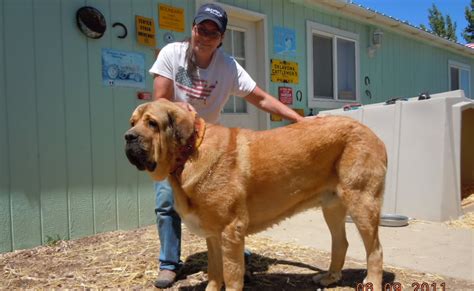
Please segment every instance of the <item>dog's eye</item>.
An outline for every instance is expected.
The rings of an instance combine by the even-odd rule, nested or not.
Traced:
[[[157,129],[158,127],[158,123],[154,120],[150,119],[148,122],[149,127],[153,129]]]
[[[133,121],[131,122],[130,123],[131,127],[134,127],[135,126],[135,122]]]

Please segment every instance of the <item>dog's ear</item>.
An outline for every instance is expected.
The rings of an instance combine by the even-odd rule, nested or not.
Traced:
[[[143,103],[145,104],[141,104],[138,106],[136,108],[132,114],[132,115],[129,121],[131,123],[129,124],[134,124],[143,114],[145,111],[145,110],[149,105],[149,103]]]
[[[167,112],[168,120],[168,125],[171,130],[173,135],[175,139],[179,145],[184,145],[192,134],[194,133],[194,116],[193,114],[178,106],[177,106]]]

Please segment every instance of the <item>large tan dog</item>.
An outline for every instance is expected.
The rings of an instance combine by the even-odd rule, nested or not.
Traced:
[[[131,118],[131,129],[125,133],[127,158],[140,170],[147,170],[154,180],[169,179],[173,189],[176,209],[190,230],[206,238],[208,250],[208,290],[220,290],[224,282],[227,290],[239,290],[243,289],[244,265],[244,240],[246,235],[263,230],[294,214],[309,208],[321,206],[332,237],[332,253],[329,271],[314,278],[323,286],[339,281],[348,245],[345,232],[345,218],[348,213],[358,228],[366,249],[368,271],[366,280],[379,289],[382,283],[382,250],[378,236],[378,229],[387,160],[384,145],[369,128],[350,118],[331,116],[304,121],[280,128],[259,132],[236,128],[229,128],[205,123],[200,117],[167,100],[160,100],[138,106]]]

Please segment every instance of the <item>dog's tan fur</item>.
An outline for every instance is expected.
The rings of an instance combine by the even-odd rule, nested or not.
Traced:
[[[149,173],[155,180],[169,179],[173,189],[176,210],[190,229],[206,238],[208,249],[208,290],[219,290],[224,283],[228,290],[239,290],[243,289],[244,265],[244,239],[246,235],[263,230],[305,209],[321,206],[332,237],[332,249],[331,262],[328,272],[315,278],[322,285],[332,284],[340,279],[348,245],[345,232],[345,216],[349,213],[358,229],[366,248],[368,272],[366,280],[379,289],[382,283],[382,250],[378,236],[378,229],[387,160],[384,145],[369,128],[350,118],[333,116],[313,119],[266,131],[254,131],[208,124],[201,144],[186,162],[181,175],[171,175],[179,149],[193,133],[195,116],[172,102],[161,100],[139,106],[132,115],[132,127],[127,133],[136,136],[135,141],[146,153],[148,162],[157,162],[157,166]]]

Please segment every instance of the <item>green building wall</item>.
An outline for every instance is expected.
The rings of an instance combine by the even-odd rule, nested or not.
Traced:
[[[147,69],[153,62],[156,54],[153,50],[135,43],[135,15],[154,18],[158,48],[163,46],[164,31],[158,28],[158,3],[185,8],[185,33],[175,33],[176,41],[189,35],[195,8],[194,0],[159,1],[153,0],[0,0],[0,252],[32,247],[45,243],[48,237],[70,239],[118,229],[130,229],[155,223],[153,184],[148,176],[135,170],[127,161],[123,149],[123,134],[128,127],[128,119],[133,109],[141,102],[136,97],[136,88],[106,87],[102,85],[101,68],[101,48],[107,48],[144,53]],[[426,90],[432,93],[448,91],[448,59],[468,64],[471,68],[471,92],[474,88],[474,57],[456,53],[415,38],[403,36],[393,29],[384,29],[383,45],[373,58],[368,58],[367,49],[374,25],[366,24],[317,5],[305,5],[299,0],[226,0],[221,2],[267,15],[269,58],[282,58],[273,53],[273,26],[280,26],[295,29],[297,42],[297,55],[284,59],[299,63],[299,84],[291,85],[294,91],[301,90],[304,96],[302,101],[295,101],[294,107],[304,109],[307,115],[306,21],[309,20],[358,34],[360,47],[360,90],[362,103],[377,103],[395,97],[412,97]],[[85,5],[96,7],[104,14],[108,25],[105,35],[99,40],[86,39],[75,26],[75,11]],[[129,36],[125,39],[118,39],[110,24],[119,21],[129,28]],[[269,92],[276,96],[279,83],[270,83]],[[146,90],[151,91],[153,79],[146,75]],[[372,79],[369,87],[364,84],[365,75]],[[272,122],[271,127],[282,126],[283,122]],[[364,94],[366,89],[371,90],[371,99]]]

